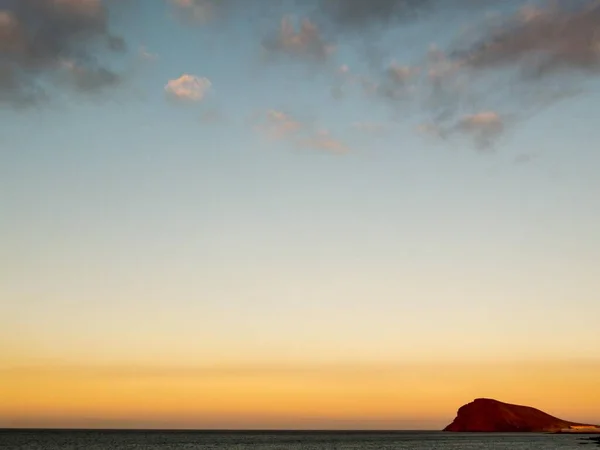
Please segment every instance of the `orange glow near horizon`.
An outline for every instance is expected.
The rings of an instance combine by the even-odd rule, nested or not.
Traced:
[[[109,367],[53,367],[5,370],[0,373],[0,426],[34,427],[189,428],[258,428],[337,429],[352,428],[375,429],[434,429],[442,427],[451,420],[459,406],[477,397],[490,397],[512,403],[527,404],[566,419],[585,422],[599,422],[597,406],[600,402],[600,363],[562,364],[556,363],[480,365],[466,364],[408,364],[404,366],[330,366],[186,368],[182,369]]]

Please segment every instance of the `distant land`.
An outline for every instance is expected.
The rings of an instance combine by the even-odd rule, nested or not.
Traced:
[[[443,431],[458,432],[550,432],[573,433],[600,433],[600,426],[572,422],[557,418],[533,407],[510,404],[487,398],[478,398],[458,409],[457,415],[453,422],[446,427]]]

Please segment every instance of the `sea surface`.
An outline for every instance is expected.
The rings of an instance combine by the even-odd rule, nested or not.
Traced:
[[[84,449],[89,450],[142,450],[237,449],[273,450],[278,449],[305,450],[328,449],[347,450],[380,449],[433,450],[452,449],[490,449],[523,450],[596,449],[598,445],[587,436],[546,434],[473,434],[433,432],[299,432],[292,431],[282,432],[268,432],[176,431],[138,431],[58,430],[0,430],[0,449],[30,450]]]

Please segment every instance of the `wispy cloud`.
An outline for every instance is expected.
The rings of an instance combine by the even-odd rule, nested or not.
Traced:
[[[141,59],[148,61],[154,61],[158,59],[158,54],[154,53],[152,53],[149,49],[142,45],[139,49],[138,54]]]
[[[476,43],[467,51],[458,54],[463,60],[464,64],[474,68],[488,68],[504,65],[519,65],[523,67],[526,75],[538,77],[570,69],[587,70],[600,70],[600,4],[597,0],[585,1],[575,1],[571,0],[554,2],[547,7],[528,7],[522,9],[497,29],[493,30]]]
[[[298,141],[298,144],[301,146],[334,154],[345,154],[351,151],[342,141],[332,136],[329,131],[323,130],[316,133],[309,138]]]
[[[381,87],[383,81],[374,79],[367,76],[355,73],[348,65],[344,64],[337,68],[334,74],[334,81],[331,89],[331,93],[334,98],[339,99],[343,98],[348,90],[349,90],[353,87],[359,87],[362,92],[368,95],[375,95]]]
[[[498,112],[492,111],[482,111],[477,113],[463,116],[450,125],[446,125],[439,123],[427,123],[420,125],[417,129],[421,134],[441,139],[447,139],[454,135],[461,135],[467,137],[472,140],[478,150],[482,151],[491,149],[493,147],[495,140],[499,138],[505,130],[506,126],[505,119]]]
[[[410,63],[393,63],[382,67],[374,77],[358,77],[346,65],[336,70],[332,92],[335,98],[342,98],[352,86],[362,86],[364,92],[368,89],[378,97],[385,100],[397,111],[402,111],[402,118],[415,117],[424,118],[425,124],[418,128],[421,133],[446,139],[452,136],[468,136],[479,150],[489,149],[506,130],[548,107],[582,92],[578,85],[583,79],[569,76],[575,72],[589,74],[600,68],[600,33],[591,31],[600,26],[600,2],[583,0],[569,6],[560,0],[552,6],[522,9],[495,31],[485,31],[477,46],[471,46],[468,52],[443,51],[433,46],[421,57]],[[561,76],[548,82],[547,76],[552,74]],[[503,71],[506,66],[523,70]]]
[[[270,110],[261,115],[256,127],[257,131],[269,139],[279,141],[283,140],[298,148],[307,148],[337,154],[341,154],[348,153],[350,150],[343,142],[335,138],[326,130],[315,131],[315,126],[304,123],[288,113],[278,110]]]
[[[490,147],[495,139],[504,131],[504,121],[498,113],[493,111],[485,111],[463,117],[457,124],[456,129],[462,133],[471,136],[475,141],[478,148],[482,149],[486,149]]]
[[[381,95],[393,99],[401,99],[410,93],[412,89],[411,83],[420,73],[420,68],[407,65],[400,65],[394,61],[386,70],[382,81],[376,88]]]
[[[525,154],[521,154],[517,155],[514,159],[514,164],[519,165],[527,164],[531,162],[535,159],[536,159],[536,154],[526,153]]]
[[[257,129],[269,138],[277,140],[290,137],[298,134],[304,127],[302,123],[283,111],[275,110],[268,110],[257,126]]]
[[[424,136],[433,137],[439,139],[446,139],[447,135],[446,131],[440,126],[434,123],[424,123],[416,126],[416,131],[420,134]]]
[[[402,108],[403,117],[416,116],[426,124],[419,131],[443,137],[454,135],[470,136],[478,148],[488,148],[510,125],[503,119],[507,113],[520,112],[522,118],[579,91],[571,84],[565,89],[548,90],[548,76],[575,72],[589,74],[600,70],[600,0],[556,0],[543,6],[522,8],[514,15],[514,9],[500,25],[482,30],[466,45],[451,44],[443,51],[434,47],[412,60],[398,62],[382,59],[361,76],[337,60],[336,45],[352,45],[356,36],[369,37],[372,29],[393,29],[398,21],[415,19],[433,7],[484,4],[474,0],[389,0],[305,0],[303,11],[309,17],[297,21],[285,15],[272,34],[261,41],[255,36],[253,42],[260,43],[268,58],[285,58],[313,62],[329,62],[324,67],[332,70],[331,96],[338,99],[344,98],[353,89],[384,101],[397,112]],[[108,63],[112,54],[125,50],[125,41],[110,30],[107,7],[123,0],[0,0],[0,102],[23,106],[33,104],[47,97],[46,87],[49,83],[82,92],[97,92],[120,84],[124,77]],[[265,2],[250,2],[256,9],[249,10],[249,3],[242,0],[163,0],[177,16],[189,22],[203,23],[237,10],[259,17],[258,8],[265,8]],[[185,74],[166,83],[164,90],[169,99],[184,102],[202,102],[212,87],[210,79],[190,74]],[[325,145],[326,138],[287,114],[277,116],[273,110],[262,129],[267,135],[278,138],[301,134]],[[499,77],[496,68],[517,68],[519,82]],[[281,17],[283,2],[274,2],[267,5],[271,17]],[[141,46],[136,57],[146,60],[154,60],[156,56]],[[380,131],[364,124],[354,129],[373,134]],[[503,111],[496,118],[477,111]]]
[[[335,46],[327,42],[323,37],[318,27],[308,19],[304,19],[297,28],[290,17],[284,17],[281,22],[278,32],[274,35],[267,38],[263,41],[263,47],[270,56],[285,55],[298,58],[303,58],[318,61],[322,61],[328,58],[335,50]]]
[[[211,81],[207,78],[189,74],[184,74],[179,77],[168,81],[164,88],[166,95],[173,100],[187,102],[200,102],[205,98],[212,85]]]
[[[357,88],[389,102],[395,111],[403,111],[402,117],[424,117],[427,125],[419,127],[421,132],[444,138],[454,135],[470,136],[478,149],[490,148],[509,126],[513,126],[546,108],[581,92],[580,85],[585,78],[569,77],[570,74],[594,74],[600,72],[600,0],[555,0],[540,6],[524,7],[502,19],[479,29],[470,44],[450,43],[445,52],[433,46],[413,62],[384,64],[383,58],[369,77],[354,74],[347,65],[340,66],[333,75],[332,96],[337,99],[345,98],[352,88]],[[386,27],[394,20],[413,17],[431,6],[442,6],[440,1],[404,1],[385,0],[369,2],[334,0],[323,0],[318,2],[320,13],[342,27],[369,36],[367,29],[373,26]],[[453,0],[453,6],[477,5],[477,1]],[[502,117],[498,112],[493,114],[485,111],[503,111]],[[462,42],[469,37],[458,34]],[[506,115],[513,117],[508,123],[505,119]],[[484,111],[469,115],[468,111]],[[551,79],[548,83],[549,75],[559,75]]]
[[[195,24],[202,24],[206,23],[215,17],[220,2],[216,2],[212,0],[168,0],[172,7],[174,13],[177,18],[185,22]]]
[[[383,123],[373,122],[356,122],[352,124],[352,128],[363,133],[374,135],[375,134],[380,134],[388,130],[388,125]]]

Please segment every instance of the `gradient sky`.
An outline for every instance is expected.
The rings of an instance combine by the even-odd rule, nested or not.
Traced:
[[[600,25],[599,1],[544,2],[451,0],[413,1],[398,9],[399,0],[326,0],[262,2],[255,0],[121,0],[0,0],[0,426],[235,428],[438,428],[450,421],[459,406],[479,396],[532,405],[572,420],[600,423],[600,176],[600,83],[600,43],[592,32]],[[49,24],[40,48],[36,16]]]

